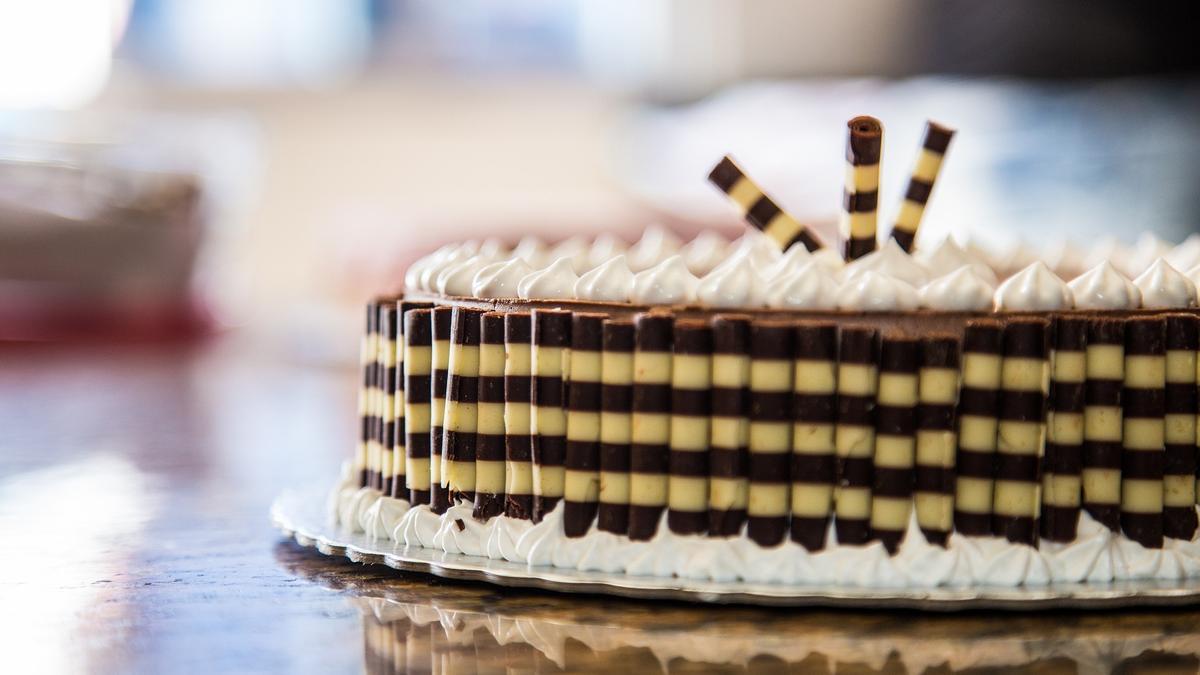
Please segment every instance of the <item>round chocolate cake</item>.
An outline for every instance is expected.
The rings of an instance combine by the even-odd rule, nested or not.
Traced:
[[[609,235],[548,245],[530,237],[512,248],[493,240],[445,246],[408,269],[403,294],[369,302],[363,346],[362,431],[355,457],[331,501],[343,525],[404,544],[524,563],[631,574],[795,584],[815,583],[875,586],[1010,585],[1200,576],[1200,543],[1197,539],[1197,357],[1200,329],[1194,266],[1200,262],[1200,238],[1172,247],[1148,236],[1133,249],[1110,244],[1045,258],[1021,251],[1001,258],[951,240],[913,251],[919,222],[953,132],[931,122],[891,236],[879,247],[875,233],[881,127],[870,117],[850,122],[840,251],[834,250],[775,204],[727,156],[709,176],[754,227],[734,243],[708,232],[686,243],[657,227],[631,246]]]

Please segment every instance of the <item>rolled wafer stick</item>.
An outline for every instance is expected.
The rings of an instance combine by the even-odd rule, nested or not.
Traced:
[[[533,335],[531,355],[532,378],[530,431],[532,436],[532,471],[534,502],[533,521],[538,522],[556,506],[563,496],[565,476],[564,464],[566,449],[566,378],[571,336],[571,312],[558,310],[536,310],[532,313]]]
[[[898,215],[892,230],[891,235],[905,252],[912,250],[918,229],[929,200],[946,152],[955,132],[955,130],[927,120],[923,141]]]
[[[1086,374],[1086,343],[1088,322],[1086,318],[1062,316],[1054,319],[1054,344],[1051,355],[1051,379],[1045,456],[1043,462],[1041,523],[1041,536],[1050,541],[1071,542],[1076,536],[1082,495],[1081,476],[1083,453]]]
[[[1165,412],[1164,515],[1163,519],[1164,535],[1171,538],[1191,540],[1197,529],[1196,499],[1194,476],[1197,469],[1196,453],[1197,377],[1197,351],[1200,347],[1200,320],[1195,315],[1173,314],[1166,317],[1166,351]]]
[[[918,525],[928,542],[945,546],[953,526],[954,492],[954,472],[957,442],[956,429],[956,411],[961,375],[960,343],[956,337],[932,336],[922,340],[919,351],[918,404],[916,411],[914,501]]]
[[[708,530],[708,460],[710,425],[710,401],[712,357],[711,329],[706,321],[681,320],[674,323],[671,387],[671,403],[668,496],[668,528],[676,534],[701,534]]]
[[[480,340],[480,320],[484,311],[472,308],[457,306],[453,308],[444,425],[442,468],[442,485],[446,490],[451,504],[464,501],[474,503],[475,486],[476,436],[478,408],[478,379]]]
[[[435,306],[432,311],[432,357],[430,448],[431,448],[430,469],[431,510],[436,513],[444,513],[449,505],[449,496],[444,488],[442,459],[444,452],[444,424],[453,306]]]
[[[958,407],[958,429],[955,465],[954,529],[966,535],[979,536],[991,534],[995,458],[1003,341],[1003,323],[988,319],[967,321],[963,337],[962,378]]]
[[[362,371],[362,380],[358,396],[358,408],[360,424],[360,433],[356,449],[353,466],[360,487],[368,487],[371,479],[369,465],[374,429],[373,403],[375,394],[376,360],[378,335],[377,318],[378,303],[373,299],[366,305],[366,323],[360,350],[360,363]]]
[[[431,500],[431,437],[432,325],[433,309],[415,309],[404,313],[404,355],[403,359],[405,387],[404,398],[406,437],[406,467],[405,478],[409,502],[413,505],[429,504]]]
[[[884,337],[881,344],[875,428],[876,429],[870,526],[872,537],[881,541],[890,553],[896,553],[905,535],[911,515],[915,477],[915,414],[918,401],[918,341],[909,337]]]
[[[504,342],[505,354],[504,379],[505,491],[505,514],[511,518],[530,520],[533,515],[532,447],[531,422],[532,381],[531,358],[532,329],[531,315],[527,313],[513,312],[505,314]]]
[[[397,310],[396,318],[397,333],[395,338],[396,344],[396,364],[394,378],[394,419],[392,427],[393,457],[392,479],[390,495],[395,499],[410,500],[407,478],[408,455],[407,450],[406,395],[406,380],[404,368],[404,356],[407,350],[405,335],[405,315],[411,310],[431,308],[431,304],[408,301],[400,301],[396,304]]]
[[[580,537],[587,533],[596,517],[599,497],[601,381],[603,324],[606,316],[602,314],[575,313],[572,318],[567,410],[563,526],[567,537]]]
[[[745,316],[719,315],[712,320],[713,346],[709,467],[710,480],[709,503],[709,536],[728,537],[737,535],[745,522],[748,498],[748,429],[750,360],[749,351],[750,320]]]
[[[600,442],[600,480],[597,525],[600,530],[616,534],[627,534],[629,525],[629,500],[633,366],[635,331],[633,323],[627,320],[604,320],[602,332]]]
[[[633,358],[633,376],[631,429],[629,537],[634,540],[648,540],[655,534],[667,501],[670,432],[673,317],[664,313],[643,313],[635,317],[635,348]]]
[[[395,434],[396,390],[396,378],[398,358],[397,349],[398,323],[397,324],[398,308],[396,301],[380,306],[380,358],[379,369],[381,380],[379,428],[380,450],[379,475],[379,489],[387,496],[391,496],[394,482],[395,456],[396,443]]]
[[[504,399],[505,338],[504,313],[488,312],[481,316],[477,396],[478,402],[475,444],[475,500],[472,514],[475,519],[485,521],[504,512],[506,454],[505,450]]]
[[[750,417],[748,443],[749,447],[748,536],[761,546],[773,546],[782,542],[788,531],[788,518],[790,513],[791,411],[791,392],[793,384],[794,334],[792,323],[761,321],[751,323],[750,342]]]
[[[1125,319],[1093,317],[1089,319],[1086,355],[1085,415],[1082,478],[1083,507],[1092,517],[1115,532],[1120,526],[1122,436],[1123,432],[1122,388],[1125,376]]]
[[[844,244],[844,257],[847,261],[859,258],[875,250],[877,246],[877,214],[880,164],[883,129],[878,119],[868,116],[859,116],[849,120],[846,150],[847,169],[840,229]]]
[[[1163,527],[1165,444],[1164,428],[1165,362],[1165,320],[1160,317],[1140,317],[1129,319],[1126,325],[1125,360],[1125,375],[1122,393],[1123,423],[1121,471],[1121,529],[1126,536],[1148,548],[1161,548],[1163,544]]]
[[[819,240],[791,215],[784,211],[752,181],[730,156],[726,155],[709,174],[709,181],[729,197],[749,224],[762,231],[776,242],[783,251],[797,243],[803,244],[808,251],[815,251],[823,246]]]
[[[837,324],[822,322],[802,322],[795,328],[795,358],[792,388],[792,432],[790,476],[791,484],[790,538],[810,551],[819,551],[825,546],[833,501],[833,491],[836,475],[835,423],[836,415],[837,350]]]
[[[837,457],[837,486],[835,490],[835,532],[839,544],[862,544],[870,540],[871,494],[875,445],[875,416],[880,342],[878,331],[868,327],[847,326],[841,330],[837,384],[837,421],[835,429],[835,442]]]
[[[1046,425],[1046,402],[1049,386],[1049,354],[1050,326],[1048,320],[1037,318],[1018,318],[1009,321],[1004,330],[1004,354],[1001,371],[1001,388],[995,464],[996,477],[993,496],[993,533],[1014,542],[1036,546],[1038,542],[1038,522],[1040,503],[1040,461],[1045,451]]]

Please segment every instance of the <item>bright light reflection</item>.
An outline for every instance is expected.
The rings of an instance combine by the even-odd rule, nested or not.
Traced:
[[[14,672],[68,672],[80,670],[88,635],[88,616],[118,584],[112,575],[125,571],[124,558],[148,520],[154,516],[159,500],[150,490],[149,479],[124,457],[105,452],[82,460],[0,480],[0,535],[4,540],[4,552],[0,558],[0,635],[3,639],[5,667]]]

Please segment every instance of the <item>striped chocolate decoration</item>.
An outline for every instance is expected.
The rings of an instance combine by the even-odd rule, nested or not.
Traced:
[[[1165,443],[1164,484],[1164,536],[1190,541],[1197,529],[1194,475],[1196,471],[1197,351],[1200,347],[1200,320],[1195,315],[1174,314],[1166,316]]]
[[[729,197],[749,224],[762,231],[774,240],[783,251],[797,243],[803,244],[807,250],[814,251],[821,248],[821,244],[801,223],[784,211],[752,181],[730,156],[726,155],[709,174],[709,181]]]
[[[1069,542],[1076,538],[1081,501],[1081,473],[1083,457],[1086,366],[1087,319],[1063,316],[1056,319],[1054,325],[1054,345],[1051,357],[1051,378],[1045,456],[1043,460],[1041,521],[1041,536],[1050,541]]]
[[[354,458],[354,470],[357,475],[359,487],[366,487],[369,483],[368,463],[370,441],[373,430],[373,418],[370,407],[375,383],[375,363],[377,332],[376,320],[377,316],[377,303],[372,300],[366,304],[366,320],[360,348],[360,363],[362,374],[362,379],[358,395],[358,410],[360,425],[360,431]]]
[[[429,504],[431,500],[430,468],[431,444],[431,435],[432,309],[415,309],[404,313],[404,355],[403,360],[405,385],[404,396],[406,439],[406,466],[405,477],[409,501],[412,505]]]
[[[750,326],[750,404],[748,445],[749,449],[748,532],[750,539],[762,546],[778,545],[788,532],[788,517],[790,513],[791,396],[793,383],[794,337],[793,327],[790,323],[759,321]]]
[[[475,500],[472,514],[475,519],[485,521],[504,512],[505,486],[505,431],[504,416],[505,322],[503,313],[489,312],[481,316],[477,397],[478,401],[475,443]]]
[[[407,481],[407,466],[408,462],[407,445],[406,400],[406,382],[404,366],[404,356],[406,351],[405,326],[405,314],[415,309],[429,309],[431,304],[406,301],[400,301],[396,304],[397,310],[395,321],[397,329],[395,340],[396,344],[396,363],[394,377],[394,419],[391,431],[391,437],[393,453],[393,464],[390,496],[397,499],[410,500]]]
[[[835,433],[837,484],[835,491],[835,532],[839,544],[863,544],[870,539],[871,493],[875,444],[875,417],[880,343],[878,331],[865,327],[846,327],[841,330],[837,384],[837,419]]]
[[[1122,389],[1125,376],[1125,320],[1095,317],[1089,319],[1086,355],[1085,415],[1082,478],[1083,507],[1095,520],[1118,532],[1120,525],[1122,436],[1123,432]]]
[[[676,534],[698,534],[707,532],[708,518],[708,482],[709,468],[708,455],[710,431],[710,393],[712,382],[712,335],[708,323],[695,320],[679,320],[674,325],[671,389],[671,403],[668,496],[668,528]]]
[[[628,536],[634,540],[648,540],[654,536],[667,501],[670,427],[673,318],[670,314],[645,313],[635,316],[635,347],[633,357],[633,376],[629,499],[630,503]]]
[[[431,451],[430,470],[431,509],[436,513],[443,513],[449,507],[449,497],[444,488],[442,458],[444,450],[444,423],[449,360],[451,327],[453,308],[448,306],[437,306],[432,309],[432,331],[433,339],[431,355],[432,368],[430,442]]]
[[[868,116],[860,116],[849,120],[846,150],[847,168],[840,230],[844,243],[844,258],[849,262],[876,250],[877,214],[880,163],[883,128],[878,119]]]
[[[564,465],[566,450],[566,389],[564,385],[571,338],[571,312],[558,310],[536,310],[532,313],[533,333],[531,356],[532,378],[530,432],[532,436],[532,472],[534,503],[533,521],[538,522],[556,506],[563,496],[565,473]]]
[[[1009,321],[1004,330],[1004,353],[1001,370],[1001,388],[996,447],[995,478],[992,509],[993,533],[1014,542],[1036,546],[1038,542],[1038,520],[1040,504],[1040,460],[1045,451],[1046,424],[1045,420],[1049,378],[1049,321],[1037,318],[1016,318]]]
[[[629,521],[629,484],[634,339],[635,333],[633,322],[626,320],[604,320],[602,332],[601,378],[600,452],[599,465],[600,472],[599,505],[597,519],[597,529],[616,534],[627,534]]]
[[[505,515],[511,518],[530,520],[533,514],[532,441],[530,426],[531,418],[531,355],[532,327],[530,314],[514,312],[504,315],[504,344],[505,354],[504,377],[504,408],[503,412],[505,453]]]
[[[881,541],[891,554],[897,551],[907,529],[911,513],[915,476],[915,414],[918,401],[918,340],[891,336],[883,338],[880,350],[877,402],[875,413],[875,443],[870,527],[872,537]]]
[[[790,538],[810,551],[822,550],[825,545],[833,500],[833,489],[836,476],[835,424],[837,367],[837,329],[835,324],[804,322],[795,327],[795,357],[792,382],[792,435],[790,469],[791,491]]]
[[[396,419],[397,365],[398,309],[396,301],[380,307],[380,365],[381,383],[379,433],[381,447],[379,471],[380,472],[379,487],[383,494],[390,497],[393,493],[396,473],[395,451],[396,447],[395,427]]]
[[[1003,339],[1003,324],[996,320],[978,319],[967,322],[963,336],[962,379],[958,407],[958,429],[955,474],[954,529],[966,535],[979,536],[991,534],[996,440]]]
[[[918,401],[915,418],[915,458],[914,499],[917,523],[927,541],[944,547],[953,528],[955,459],[956,455],[956,415],[960,378],[960,344],[955,337],[933,336],[922,340],[919,348]]]
[[[922,145],[894,226],[891,235],[905,252],[911,251],[921,221],[947,150],[955,131],[931,121],[927,121]]]
[[[587,533],[596,517],[599,495],[599,460],[602,348],[603,325],[606,315],[575,313],[572,319],[566,430],[566,440],[563,525],[565,536],[578,537]]]
[[[1121,529],[1127,537],[1149,548],[1161,548],[1163,544],[1163,527],[1165,444],[1164,428],[1165,362],[1165,320],[1158,317],[1130,318],[1126,323],[1125,358],[1125,374],[1122,395],[1123,421],[1121,472]]]
[[[718,315],[711,320],[713,346],[709,467],[709,536],[728,537],[738,535],[746,518],[748,495],[748,416],[750,366],[749,347],[750,320],[744,316]]]
[[[481,310],[456,306],[453,310],[450,346],[443,444],[442,483],[452,504],[461,501],[474,503],[477,417],[478,411],[478,384]]]

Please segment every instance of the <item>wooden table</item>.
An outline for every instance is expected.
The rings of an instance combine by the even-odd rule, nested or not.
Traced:
[[[132,672],[550,672],[572,670],[703,672],[755,670],[801,672],[1005,672],[1024,665],[1040,672],[1195,672],[1200,665],[1200,611],[1158,612],[922,615],[913,613],[761,610],[562,596],[447,583],[331,559],[282,540],[267,522],[267,506],[281,487],[332,476],[354,436],[354,372],[289,363],[236,339],[200,345],[29,347],[0,347],[0,618],[0,646],[5,672],[59,671]]]

